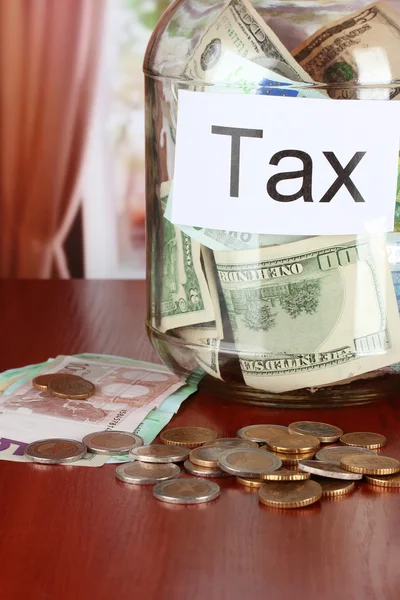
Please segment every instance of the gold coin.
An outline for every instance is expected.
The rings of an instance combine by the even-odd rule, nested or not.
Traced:
[[[319,448],[320,444],[319,440],[314,436],[295,434],[288,435],[281,435],[270,438],[266,443],[268,447],[276,452],[279,452],[291,454],[314,452]]]
[[[309,453],[296,454],[292,454],[273,452],[281,460],[284,467],[292,466],[296,466],[305,459],[312,459],[316,453],[314,451]],[[264,448],[268,451],[271,451],[266,447]]]
[[[221,453],[226,451],[227,448],[222,446],[203,446],[192,450],[190,453],[189,459],[193,464],[209,468],[214,468],[219,467],[218,459]]]
[[[306,480],[311,478],[311,474],[303,471],[293,470],[283,468],[273,472],[264,473],[260,475],[261,479],[265,481],[287,481]]]
[[[237,435],[238,437],[255,442],[261,443],[264,442],[270,438],[279,435],[288,434],[288,428],[284,426],[272,424],[258,424],[256,425],[250,425],[242,428],[238,430]]]
[[[57,397],[72,399],[86,399],[93,395],[95,388],[94,384],[82,378],[77,379],[74,375],[73,377],[65,373],[64,377],[60,377],[49,381],[48,386],[48,392]]]
[[[32,386],[36,389],[43,391],[48,391],[48,385],[50,381],[59,378],[65,378],[67,375],[70,379],[74,378],[75,379],[82,380],[81,376],[72,375],[64,373],[49,373],[47,374],[39,375],[32,379]]]
[[[300,421],[292,423],[288,426],[289,433],[295,433],[303,435],[310,435],[316,437],[321,442],[326,443],[335,442],[343,435],[343,431],[339,427],[324,423],[312,421]]]
[[[379,476],[366,475],[367,482],[376,486],[383,487],[396,488],[400,488],[400,472],[393,475]]]
[[[351,455],[345,456],[341,459],[340,466],[346,470],[357,473],[362,473],[368,475],[387,475],[396,473],[400,471],[400,462],[393,458],[388,457],[367,455],[363,456],[359,455]]]
[[[386,445],[386,437],[380,434],[373,433],[367,432],[356,432],[344,434],[340,438],[340,442],[347,446],[354,446],[366,448],[371,449],[375,449],[380,448]]]
[[[206,446],[221,446],[225,447],[225,449],[241,447],[240,448],[257,448],[259,447],[257,443],[250,440],[238,438],[218,438],[214,441],[206,444]]]
[[[303,507],[318,501],[321,497],[322,493],[321,485],[317,482],[310,479],[305,481],[281,482],[269,482],[259,489],[259,500],[268,506],[279,508],[296,508]]]
[[[321,485],[322,489],[322,497],[328,497],[339,496],[347,494],[355,490],[355,483],[356,482],[352,481],[329,479],[322,477],[316,477],[315,480]]]
[[[161,439],[164,444],[171,445],[182,446],[191,449],[199,447],[207,443],[214,441],[218,436],[217,432],[208,428],[198,427],[178,427],[176,428],[168,429],[162,432],[160,436]]]
[[[237,482],[242,485],[247,487],[254,488],[258,488],[262,487],[265,483],[265,482],[259,479],[255,478],[240,477],[236,477]]]

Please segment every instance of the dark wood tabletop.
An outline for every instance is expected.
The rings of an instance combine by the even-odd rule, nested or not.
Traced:
[[[257,493],[247,492],[231,478],[218,480],[222,495],[212,503],[196,506],[167,505],[152,498],[152,486],[135,486],[116,481],[113,465],[90,469],[77,467],[50,467],[1,461],[0,465],[0,600],[90,600],[130,600],[134,599],[187,600],[261,599],[276,600],[400,600],[400,492],[383,492],[364,483],[352,495],[339,500],[325,500],[300,510],[276,510],[258,504]],[[145,286],[143,282],[38,281],[0,281],[0,370],[37,362],[62,354],[85,352],[106,353],[159,362],[147,339],[144,326]],[[221,436],[233,436],[242,425],[266,422],[286,425],[294,420],[315,419],[338,425],[346,431],[375,431],[388,436],[385,454],[400,458],[400,399],[350,408],[322,410],[277,410],[228,402],[201,390],[185,402],[170,425],[197,425],[215,428]]]

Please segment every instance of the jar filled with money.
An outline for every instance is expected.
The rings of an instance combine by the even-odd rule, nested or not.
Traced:
[[[195,372],[204,374],[203,385],[228,396],[250,402],[287,406],[318,406],[364,403],[395,391],[400,362],[400,324],[397,298],[400,294],[400,231],[399,156],[400,100],[400,0],[368,4],[362,0],[316,2],[251,0],[177,0],[165,11],[151,38],[144,61],[146,95],[148,334],[164,363],[183,379]]]

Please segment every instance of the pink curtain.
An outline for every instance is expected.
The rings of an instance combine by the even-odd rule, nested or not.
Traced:
[[[78,199],[78,184],[87,131],[98,60],[105,0],[0,0],[0,277],[41,278],[49,277],[58,261],[60,231],[70,218]]]

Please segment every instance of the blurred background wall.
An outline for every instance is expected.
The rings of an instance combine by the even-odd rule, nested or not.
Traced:
[[[145,211],[144,184],[144,136],[142,59],[148,39],[159,17],[168,5],[168,0],[0,0],[0,278],[60,278],[77,277],[100,278],[144,278],[145,258],[144,215]]]

